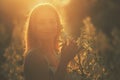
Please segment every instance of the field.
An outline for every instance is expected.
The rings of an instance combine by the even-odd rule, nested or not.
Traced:
[[[73,0],[67,0],[62,2],[55,0],[46,0],[46,2],[48,2],[54,5],[57,9],[61,16],[61,20],[63,25],[64,30],[61,33],[61,37],[63,43],[66,38],[66,35],[64,34],[68,33],[71,37],[75,39],[78,45],[81,49],[79,53],[74,58],[74,59],[69,62],[67,70],[68,72],[66,76],[66,80],[120,80],[120,57],[120,25],[120,4],[119,6],[120,1],[118,0],[105,0],[107,1],[101,0],[102,1],[96,0],[81,0],[77,1]],[[25,43],[24,39],[25,33],[25,29],[29,11],[33,8],[32,7],[40,3],[40,0],[15,0],[17,1],[12,0],[6,1],[8,0],[1,0],[0,3],[0,56],[0,80],[24,80],[23,75],[23,70],[24,56],[23,56],[25,49]],[[43,0],[44,3],[45,0]]]

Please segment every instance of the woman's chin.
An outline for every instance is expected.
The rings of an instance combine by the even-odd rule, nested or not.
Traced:
[[[39,35],[42,39],[48,39],[46,40],[50,39],[54,39],[56,37],[55,33],[47,33],[45,34],[46,33]]]
[[[51,35],[44,35],[44,36],[40,38],[43,40],[50,40],[55,38],[55,36]]]

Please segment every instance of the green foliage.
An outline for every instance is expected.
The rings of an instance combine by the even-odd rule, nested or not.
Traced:
[[[21,45],[16,47],[15,45],[11,44],[9,48],[7,48],[4,54],[5,59],[6,57],[5,63],[1,66],[4,72],[4,76],[10,80],[23,80],[23,55],[22,57],[23,50]]]
[[[68,68],[69,73],[68,73],[67,77],[71,79],[69,80],[82,80],[80,79],[87,80],[99,80],[103,77],[105,68],[104,68],[100,62],[101,62],[99,58],[101,57],[99,56],[98,55],[98,51],[96,47],[96,33],[95,28],[92,24],[89,17],[85,19],[84,22],[84,27],[81,27],[80,31],[81,31],[80,35],[77,40],[76,43],[77,41],[79,48],[80,46],[80,51],[78,55],[76,55],[76,57],[69,63]]]

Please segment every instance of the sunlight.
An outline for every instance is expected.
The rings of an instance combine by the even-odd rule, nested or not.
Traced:
[[[55,5],[63,6],[69,4],[70,0],[53,0],[53,3],[57,4]]]
[[[39,0],[40,3],[51,3],[58,6],[62,6],[66,5],[71,1],[69,0]]]

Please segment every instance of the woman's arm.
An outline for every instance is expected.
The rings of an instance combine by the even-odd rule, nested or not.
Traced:
[[[67,65],[71,59],[73,59],[75,56],[79,51],[79,49],[76,42],[72,41],[70,41],[68,45],[66,44],[64,44],[61,50],[61,57],[60,62],[58,66],[57,70],[55,74],[55,80],[65,80],[65,78],[67,71]]]
[[[67,72],[66,68],[67,70],[67,64],[62,61],[61,60],[56,71],[55,76],[55,80],[65,80],[65,76]]]

